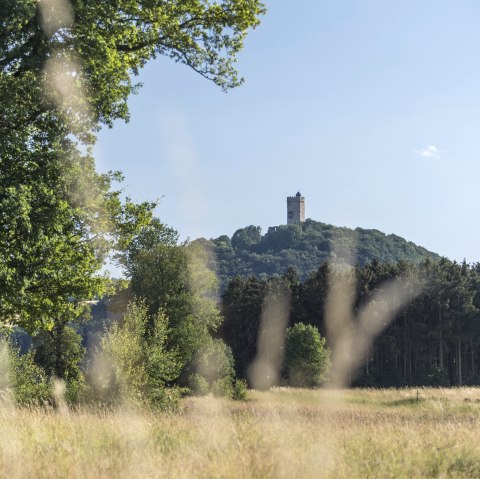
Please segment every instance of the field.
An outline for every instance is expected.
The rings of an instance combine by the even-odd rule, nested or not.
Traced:
[[[118,411],[54,411],[20,409],[4,406],[0,412],[1,477],[28,477],[181,478],[185,477],[252,478],[311,478],[466,477],[480,477],[480,388],[452,389],[353,390],[345,391],[276,389],[266,393],[250,392],[248,402],[233,402],[210,398],[192,398],[184,401],[180,411],[173,413],[140,412],[133,409]]]

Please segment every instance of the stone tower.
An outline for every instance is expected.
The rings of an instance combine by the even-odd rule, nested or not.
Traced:
[[[299,224],[305,222],[305,199],[299,191],[295,196],[291,197],[287,197],[287,224]]]

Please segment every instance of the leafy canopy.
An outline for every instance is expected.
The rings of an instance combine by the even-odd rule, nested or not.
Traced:
[[[165,226],[155,218],[150,224],[142,228],[121,257],[121,261],[125,266],[127,276],[130,280],[131,291],[136,298],[144,301],[151,319],[161,310],[167,315],[170,330],[169,335],[169,346],[177,349],[184,367],[192,361],[194,353],[210,338],[209,334],[218,328],[221,320],[217,305],[216,291],[217,287],[216,274],[208,268],[208,254],[200,244],[177,244],[178,235],[175,231]]]
[[[204,0],[171,1],[151,0],[115,0],[109,1],[69,0],[3,0],[0,4],[0,212],[0,315],[11,322],[21,324],[32,332],[42,329],[51,329],[58,320],[64,323],[81,315],[85,308],[85,300],[104,293],[105,281],[97,273],[111,248],[124,249],[140,227],[150,220],[153,203],[135,204],[128,198],[122,202],[120,191],[112,191],[112,182],[122,178],[116,173],[101,175],[96,172],[92,152],[95,136],[102,124],[112,126],[115,120],[129,118],[127,99],[138,87],[132,79],[148,61],[158,55],[164,55],[186,65],[226,90],[241,83],[234,66],[248,30],[257,26],[265,7],[257,0],[227,0],[214,3]]]

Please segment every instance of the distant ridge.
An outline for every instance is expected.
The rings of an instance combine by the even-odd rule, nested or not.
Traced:
[[[202,239],[196,240],[203,243],[215,253],[218,273],[222,288],[226,285],[230,279],[237,275],[244,276],[254,275],[259,276],[282,274],[290,267],[295,268],[303,279],[312,271],[317,270],[320,264],[329,259],[343,261],[350,256],[350,251],[354,252],[354,261],[362,265],[375,260],[386,262],[397,262],[401,260],[419,262],[428,258],[434,260],[440,259],[439,255],[393,234],[387,235],[375,229],[370,229],[338,227],[308,219],[303,223],[277,226],[269,228],[266,234],[262,235],[261,228],[253,225],[237,230],[231,238],[225,235],[209,240]]]

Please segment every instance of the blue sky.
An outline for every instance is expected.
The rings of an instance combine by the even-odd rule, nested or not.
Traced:
[[[263,227],[286,223],[286,197],[300,190],[306,198],[306,217],[340,226],[371,228],[399,235],[455,260],[480,261],[478,181],[480,174],[480,2],[473,0],[406,0],[399,2],[384,0],[306,0],[298,2],[281,0],[265,2],[269,10],[259,28],[250,34],[237,64],[247,83],[227,94],[186,67],[161,58],[149,63],[138,78],[144,85],[131,100],[131,122],[101,131],[95,151],[99,170],[121,169],[126,177],[126,191],[137,200],[162,198],[157,214],[161,220],[177,229],[183,238],[231,236],[236,229],[252,224]]]

